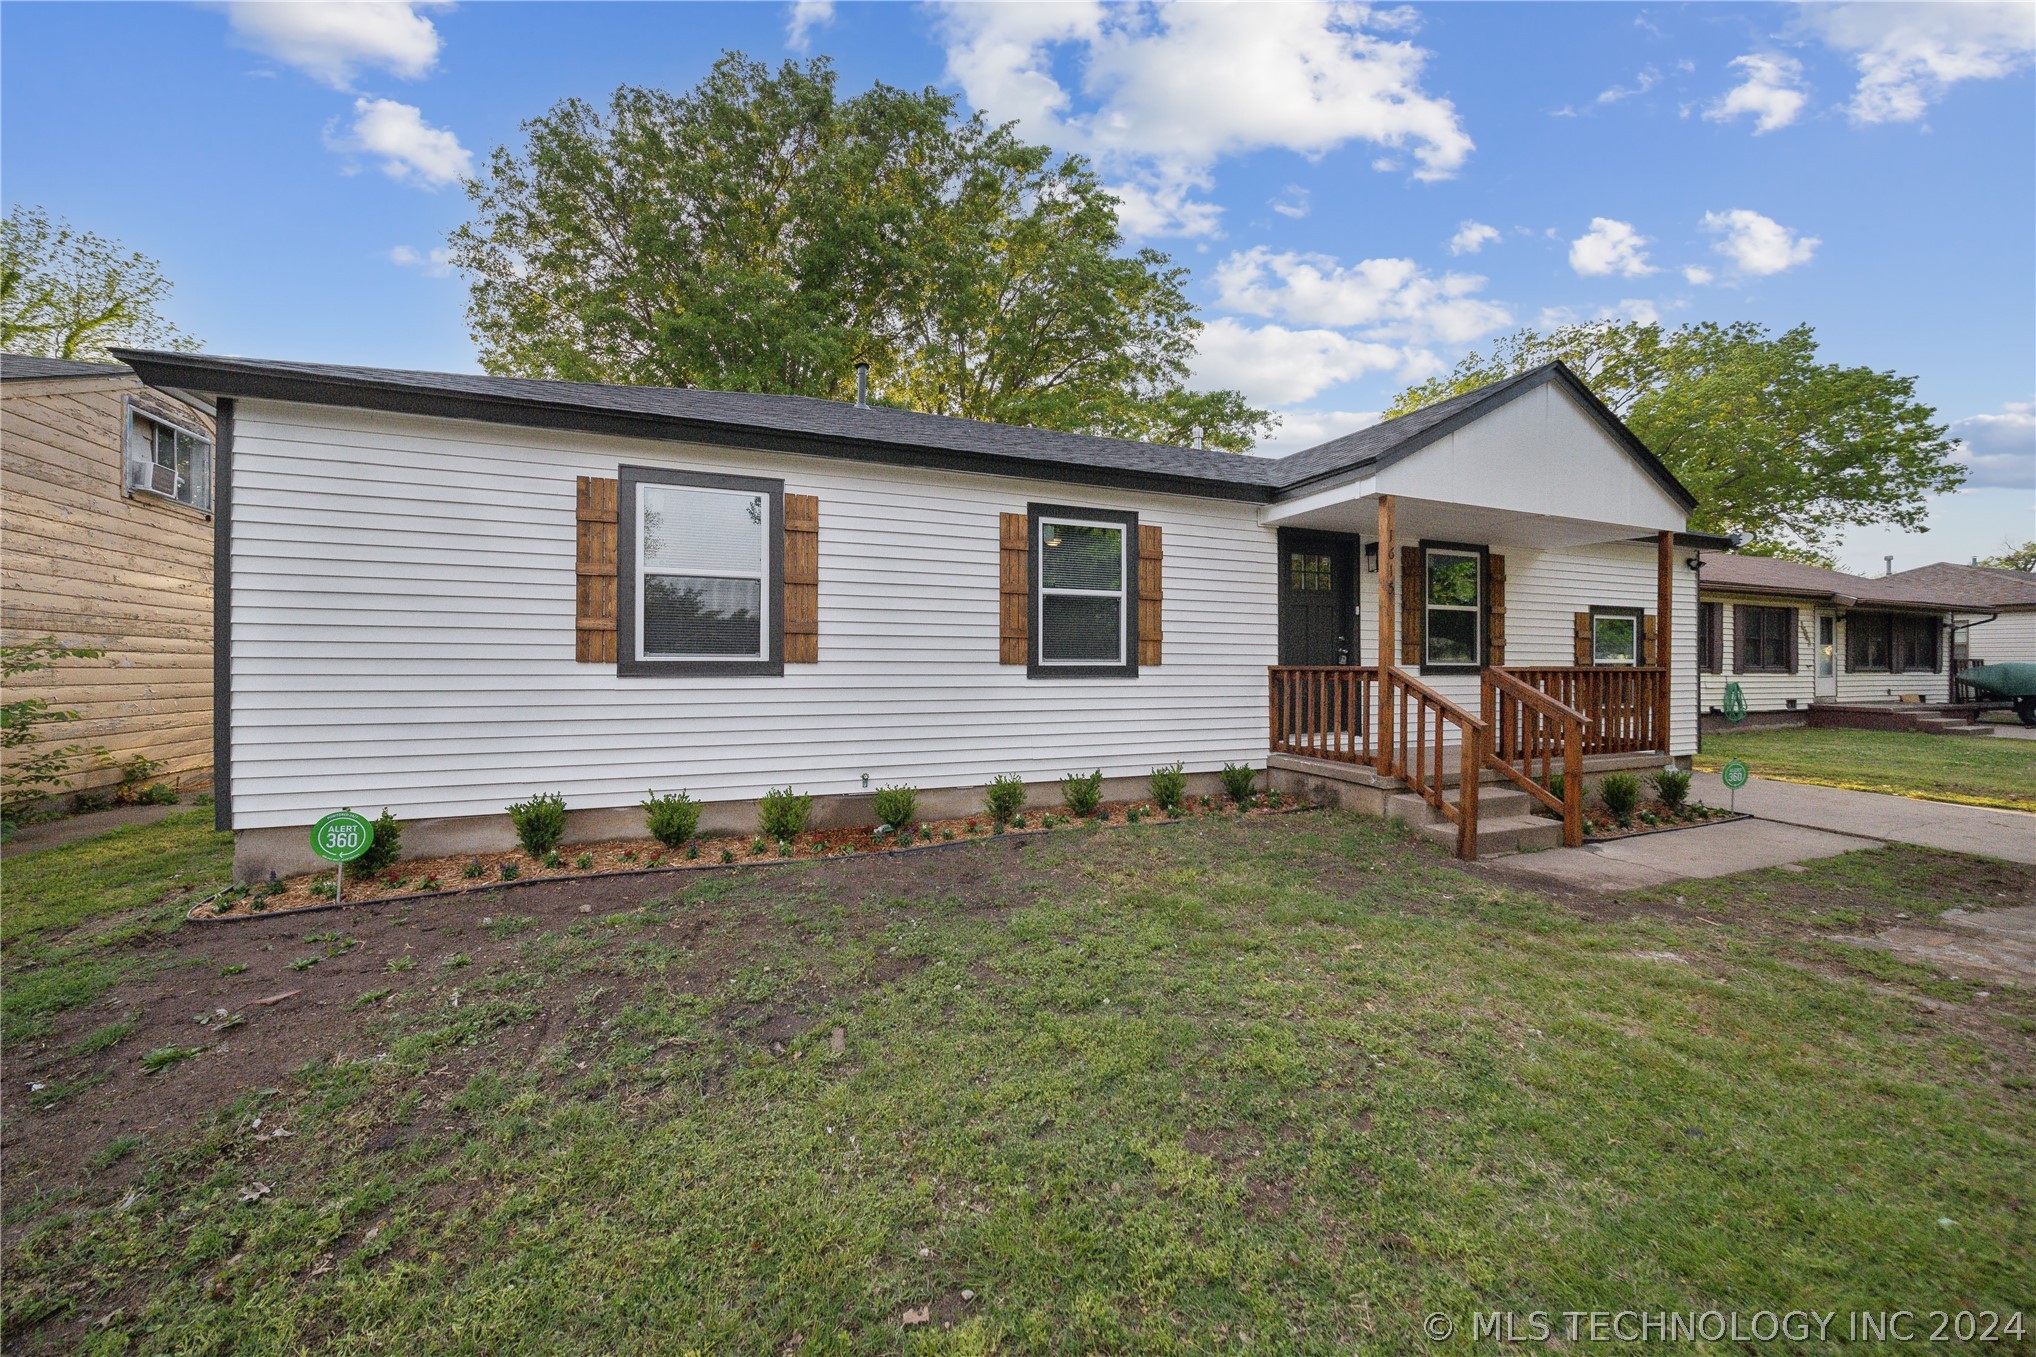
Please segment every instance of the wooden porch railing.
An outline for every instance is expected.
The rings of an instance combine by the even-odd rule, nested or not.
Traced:
[[[1484,765],[1503,774],[1563,819],[1563,845],[1574,848],[1583,842],[1582,796],[1585,715],[1501,668],[1485,668],[1482,680],[1482,717],[1487,729]],[[1550,790],[1551,774],[1559,771],[1564,782],[1560,798]]]
[[[1583,755],[1667,751],[1667,731],[1656,729],[1658,712],[1663,711],[1662,690],[1669,680],[1666,670],[1658,666],[1506,666],[1503,672],[1550,697],[1582,716]]]
[[[1457,828],[1456,856],[1469,860],[1477,857],[1478,793],[1486,731],[1485,723],[1398,668],[1388,668],[1382,679],[1394,718],[1396,739],[1388,753],[1391,766],[1380,770],[1400,779]],[[1452,804],[1443,793],[1446,764],[1445,733],[1452,724],[1458,730],[1457,767],[1459,800]]]
[[[1377,752],[1373,736],[1378,669],[1367,666],[1270,666],[1269,671],[1269,725],[1271,750],[1275,752],[1355,764],[1375,765]]]

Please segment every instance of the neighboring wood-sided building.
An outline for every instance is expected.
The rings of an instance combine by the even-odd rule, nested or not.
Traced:
[[[103,789],[120,781],[119,763],[140,754],[163,765],[160,779],[189,790],[209,783],[212,760],[212,494],[213,422],[206,409],[147,388],[127,366],[0,354],[0,629],[9,645],[52,634],[64,643],[106,650],[102,661],[71,661],[13,682],[11,694],[44,696],[53,707],[76,710],[81,719],[50,728],[52,741],[105,750],[108,760],[83,760],[67,791]]]
[[[1553,833],[1581,835],[1570,805],[1546,795],[1549,771],[1657,766],[1695,751],[1696,580],[1687,491],[1569,371],[1555,364],[1289,457],[1264,459],[806,399],[123,351],[151,385],[219,409],[220,703],[217,804],[243,877],[310,866],[304,827],[340,805],[403,817],[407,853],[443,853],[513,845],[503,808],[538,791],[563,792],[579,839],[641,834],[645,789],[685,790],[706,803],[708,827],[747,828],[765,791],[788,785],[818,795],[821,823],[863,816],[871,788],[910,782],[928,815],[976,810],[991,776],[1017,772],[1048,798],[1061,775],[1101,768],[1114,795],[1141,794],[1151,768],[1181,760],[1202,791],[1227,761],[1266,767],[1286,786],[1340,784],[1356,799],[1410,796],[1461,853],[1539,833],[1529,797],[1562,813]]]

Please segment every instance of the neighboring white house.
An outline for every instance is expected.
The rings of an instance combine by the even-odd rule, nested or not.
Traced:
[[[2036,663],[2036,575],[2013,570],[1952,563],[1935,563],[1886,576],[1889,585],[1954,600],[1963,608],[1957,648],[1959,666],[2016,662]]]
[[[1698,649],[1706,730],[1723,727],[1727,685],[1738,685],[1750,725],[1804,722],[1813,703],[1848,705],[1948,702],[1950,695],[1950,656],[1967,617],[1937,589],[1891,577],[1869,578],[1778,559],[1705,551],[1701,559]]]
[[[1157,765],[1180,760],[1206,787],[1226,761],[1266,766],[1270,749],[1410,781],[1445,815],[1437,757],[1395,734],[1401,715],[1443,728],[1442,755],[1506,760],[1478,715],[1501,669],[1582,707],[1585,753],[1651,762],[1694,752],[1696,593],[1690,495],[1567,369],[1553,365],[1279,460],[1074,435],[805,398],[375,370],[151,352],[121,353],[149,383],[218,409],[218,695],[228,735],[217,750],[218,823],[235,831],[240,875],[308,866],[304,827],[343,804],[407,819],[406,851],[446,853],[505,841],[504,806],[538,791],[563,792],[582,838],[640,833],[645,790],[684,789],[709,804],[709,824],[745,823],[766,790],[788,785],[820,795],[824,816],[856,816],[868,788],[904,781],[958,806],[995,774],[1017,772],[1046,794],[1062,774],[1099,768],[1128,793]]]

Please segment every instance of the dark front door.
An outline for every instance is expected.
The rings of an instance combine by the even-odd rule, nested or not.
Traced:
[[[1284,665],[1334,665],[1355,663],[1357,630],[1354,573],[1357,539],[1348,537],[1283,531],[1280,536],[1280,663]]]

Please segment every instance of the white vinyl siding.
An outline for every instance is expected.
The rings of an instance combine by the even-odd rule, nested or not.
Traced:
[[[1041,781],[1100,766],[1107,776],[1137,776],[1180,758],[1191,772],[1266,759],[1266,666],[1276,659],[1275,534],[1259,526],[1252,504],[249,400],[237,405],[233,476],[232,798],[236,828],[296,826],[343,805],[407,817],[493,814],[535,791],[560,790],[573,808],[634,806],[652,786],[710,800],[751,799],[784,784],[827,795],[898,781],[929,788],[978,786],[1002,771]],[[612,667],[574,663],[575,476],[615,476],[621,462],[784,479],[787,491],[818,496],[820,661],[773,677],[618,678]],[[1133,511],[1165,531],[1165,663],[1124,679],[1028,681],[1024,668],[999,665],[999,515],[1043,499],[1072,507]]]
[[[1791,698],[1796,712],[1804,712],[1816,697],[1815,656],[1815,617],[1819,606],[1811,601],[1784,596],[1704,590],[1704,598],[1722,606],[1724,673],[1703,675],[1703,699],[1706,711],[1723,706],[1726,684],[1738,682],[1749,713],[1788,711]],[[1782,607],[1795,611],[1798,664],[1796,673],[1736,673],[1733,666],[1737,655],[1736,606]],[[1889,701],[1900,695],[1921,694],[1928,702],[1948,700],[1947,666],[1941,662],[1937,672],[1891,673],[1850,673],[1847,664],[1847,627],[1849,610],[1833,609],[1837,615],[1835,642],[1836,680],[1834,702]]]
[[[1961,633],[1969,640],[1969,657],[1981,663],[2036,662],[2036,609],[2001,613],[1988,622],[1973,616],[1961,616],[1960,621],[1980,623]]]

